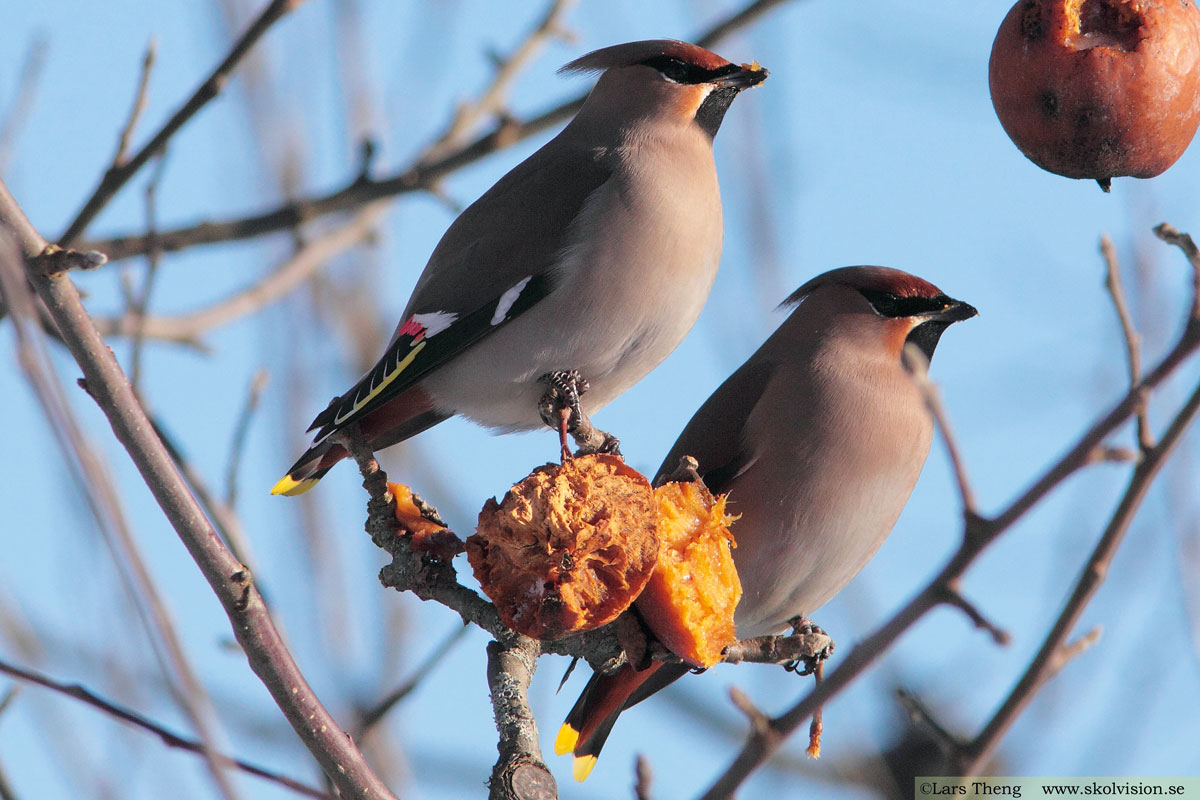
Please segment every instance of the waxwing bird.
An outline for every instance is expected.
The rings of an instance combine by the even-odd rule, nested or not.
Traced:
[[[272,491],[291,496],[308,490],[347,452],[329,437],[352,422],[377,450],[402,441],[456,414],[502,432],[533,429],[543,424],[539,408],[547,376],[569,374],[590,387],[572,410],[575,417],[603,407],[647,374],[677,346],[695,322],[711,289],[722,249],[722,212],[711,142],[737,93],[762,82],[768,73],[757,65],[736,65],[696,45],[658,39],[603,48],[567,64],[562,72],[602,72],[578,114],[556,137],[505,176],[458,217],[433,251],[384,355],[367,375],[314,419],[315,441]]]
[[[918,388],[901,361],[903,347],[912,342],[929,358],[948,325],[977,315],[973,306],[952,299],[927,281],[894,269],[861,266],[835,269],[806,282],[782,304],[794,309],[772,336],[706,401],[685,428],[660,468],[659,479],[672,472],[684,454],[698,459],[700,476],[714,493],[729,493],[728,511],[742,515],[730,528],[737,545],[732,553],[744,592],[734,615],[738,637],[745,638],[777,632],[825,604],[862,569],[891,531],[915,484],[931,446],[932,422]],[[655,662],[641,672],[628,665],[609,675],[594,674],[557,737],[556,752],[573,752],[576,779],[587,776],[619,713],[684,674],[689,667]]]

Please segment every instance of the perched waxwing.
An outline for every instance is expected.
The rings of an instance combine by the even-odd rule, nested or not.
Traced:
[[[806,617],[827,602],[859,572],[887,537],[914,487],[931,445],[932,422],[918,387],[901,361],[904,346],[912,342],[929,358],[948,325],[977,315],[973,306],[952,299],[925,280],[891,268],[861,266],[831,270],[805,283],[782,304],[794,308],[779,328],[696,412],[663,462],[658,478],[671,473],[685,454],[698,459],[700,476],[714,493],[729,493],[728,512],[742,515],[730,527],[737,546],[732,552],[744,593],[734,615],[739,639],[782,631],[793,618]],[[594,674],[558,734],[555,752],[575,754],[574,775],[580,781],[588,775],[619,713],[685,674],[689,667],[655,662],[641,672],[628,665],[609,675]]]
[[[577,116],[552,140],[502,178],[453,222],[427,263],[385,354],[367,375],[314,419],[315,441],[272,491],[291,496],[310,489],[346,452],[329,437],[354,421],[375,450],[400,442],[456,414],[502,432],[533,429],[544,423],[538,407],[549,376],[571,374],[587,389],[571,418],[602,408],[652,370],[679,344],[697,319],[715,278],[722,247],[722,212],[711,142],[736,94],[765,80],[768,72],[757,65],[736,65],[703,48],[679,41],[657,40],[622,44],[595,51],[564,66],[563,72],[602,72]]]

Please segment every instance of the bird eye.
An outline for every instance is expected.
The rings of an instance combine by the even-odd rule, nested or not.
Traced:
[[[659,70],[665,77],[676,82],[684,82],[688,76],[688,69],[686,64],[678,59],[669,57]]]
[[[656,70],[667,79],[679,83],[690,83],[691,69],[688,64],[677,58],[668,56],[657,56],[641,63]]]
[[[882,316],[887,317],[896,317],[901,315],[900,300],[895,294],[888,292],[861,289],[860,292],[871,304],[875,311]]]

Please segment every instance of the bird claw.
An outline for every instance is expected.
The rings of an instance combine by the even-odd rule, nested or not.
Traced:
[[[788,621],[788,625],[792,628],[793,635],[806,637],[814,635],[825,637],[829,642],[810,655],[784,663],[783,666],[786,671],[802,676],[812,675],[816,670],[818,665],[830,657],[834,650],[834,644],[832,640],[824,630],[807,618],[798,616]]]
[[[545,423],[559,432],[560,442],[564,462],[571,456],[566,436],[571,435],[579,446],[578,455],[605,453],[620,456],[619,441],[616,437],[598,430],[591,423],[582,409],[580,398],[590,388],[586,379],[576,370],[558,370],[541,376],[538,381],[549,386],[539,401],[539,414]]]
[[[566,421],[567,432],[574,431],[585,417],[580,404],[582,395],[591,387],[577,370],[558,370],[543,375],[537,380],[549,387],[539,401],[539,412],[544,422],[549,426],[556,429],[560,427],[563,411],[569,411]]]
[[[620,442],[618,438],[610,434],[601,431],[597,431],[603,437],[599,444],[594,445],[586,444],[582,445],[576,455],[587,455],[600,453],[622,456],[620,449]]]

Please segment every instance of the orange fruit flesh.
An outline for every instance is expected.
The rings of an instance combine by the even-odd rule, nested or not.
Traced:
[[[476,534],[467,539],[466,548],[475,576],[508,627],[535,638],[550,639],[609,623],[627,609],[642,590],[654,568],[659,547],[654,530],[655,497],[647,479],[614,455],[577,456],[564,464],[541,467],[509,491],[500,503],[490,499],[481,511]]]
[[[736,641],[733,614],[742,592],[731,551],[735,544],[728,527],[736,518],[725,514],[726,496],[716,498],[700,483],[670,483],[656,489],[657,530],[661,548],[655,570],[637,602],[638,610],[658,639],[674,653],[695,666],[709,667],[721,660],[723,649]]]

